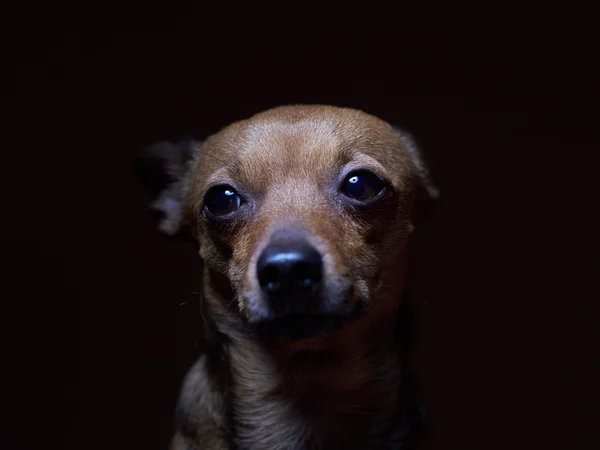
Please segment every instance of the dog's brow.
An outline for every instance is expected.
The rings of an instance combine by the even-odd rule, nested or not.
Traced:
[[[376,159],[369,155],[356,151],[350,161],[352,163],[363,165],[367,167],[375,168],[382,172],[385,172],[385,167]]]
[[[205,181],[206,187],[216,183],[227,182],[224,180],[236,179],[239,172],[239,169],[236,164],[228,164],[227,166],[221,167],[214,171]]]
[[[360,151],[359,145],[348,144],[341,149],[338,156],[338,160],[341,166],[353,168],[370,168],[381,174],[387,173],[385,167],[375,158]]]
[[[214,159],[218,161],[227,167],[231,167],[235,169],[230,163],[228,163],[222,159],[221,159],[217,157],[212,154],[205,151],[203,154],[204,155]]]
[[[224,160],[215,156],[212,154],[207,152],[203,152],[203,156],[207,156],[221,163],[225,168],[229,169],[234,176],[238,174],[240,170],[238,165],[236,163],[232,162],[227,162]]]

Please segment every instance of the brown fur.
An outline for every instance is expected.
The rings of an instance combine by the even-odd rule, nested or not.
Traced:
[[[200,243],[200,254],[205,263],[204,298],[209,336],[209,349],[189,372],[183,385],[178,408],[178,427],[171,449],[282,449],[391,448],[383,433],[396,412],[401,369],[394,345],[395,323],[404,286],[408,238],[413,228],[413,210],[418,200],[437,195],[411,139],[381,120],[357,110],[323,106],[288,106],[270,110],[233,124],[206,140],[191,161],[182,162],[181,176],[164,192],[183,201],[170,220],[167,232],[173,232],[173,223],[188,224]],[[255,267],[257,259],[275,231],[288,228],[301,229],[323,256],[327,296],[338,299],[349,310],[360,298],[367,303],[365,313],[358,319],[323,337],[291,341],[258,339],[247,325],[260,299]],[[390,182],[392,195],[364,210],[356,210],[347,206],[337,190],[344,174],[353,168],[368,168]],[[249,209],[235,221],[224,226],[210,219],[203,210],[203,199],[208,188],[216,183],[228,183],[252,200]]]

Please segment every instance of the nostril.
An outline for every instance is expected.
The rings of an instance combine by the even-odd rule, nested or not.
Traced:
[[[276,265],[272,264],[266,264],[258,273],[258,277],[260,285],[264,288],[270,291],[276,290],[279,286],[279,272]]]
[[[309,262],[307,261],[299,261],[294,268],[292,276],[297,280],[299,286],[302,287],[309,288],[321,281],[322,274],[321,271],[321,265],[319,260]]]

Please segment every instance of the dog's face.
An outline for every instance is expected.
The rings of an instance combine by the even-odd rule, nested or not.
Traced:
[[[413,208],[420,197],[435,195],[411,141],[385,122],[359,111],[332,107],[297,106],[274,109],[228,127],[205,141],[187,170],[183,193],[182,217],[192,228],[200,243],[200,251],[219,301],[245,323],[266,336],[309,337],[337,327],[364,314],[392,314],[402,291],[407,241],[412,229]]]

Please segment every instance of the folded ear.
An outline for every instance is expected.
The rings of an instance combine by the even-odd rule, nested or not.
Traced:
[[[421,192],[421,199],[428,203],[437,200],[440,194],[440,191],[430,178],[429,171],[422,154],[413,136],[404,130],[396,126],[392,126],[403,141],[405,147],[418,171],[422,189]]]
[[[136,171],[142,183],[155,199],[150,207],[158,216],[158,229],[169,236],[173,236],[179,233],[186,225],[181,209],[187,183],[186,179],[192,164],[202,148],[202,142],[188,139],[175,142],[165,141],[154,143],[145,149],[136,162]]]

